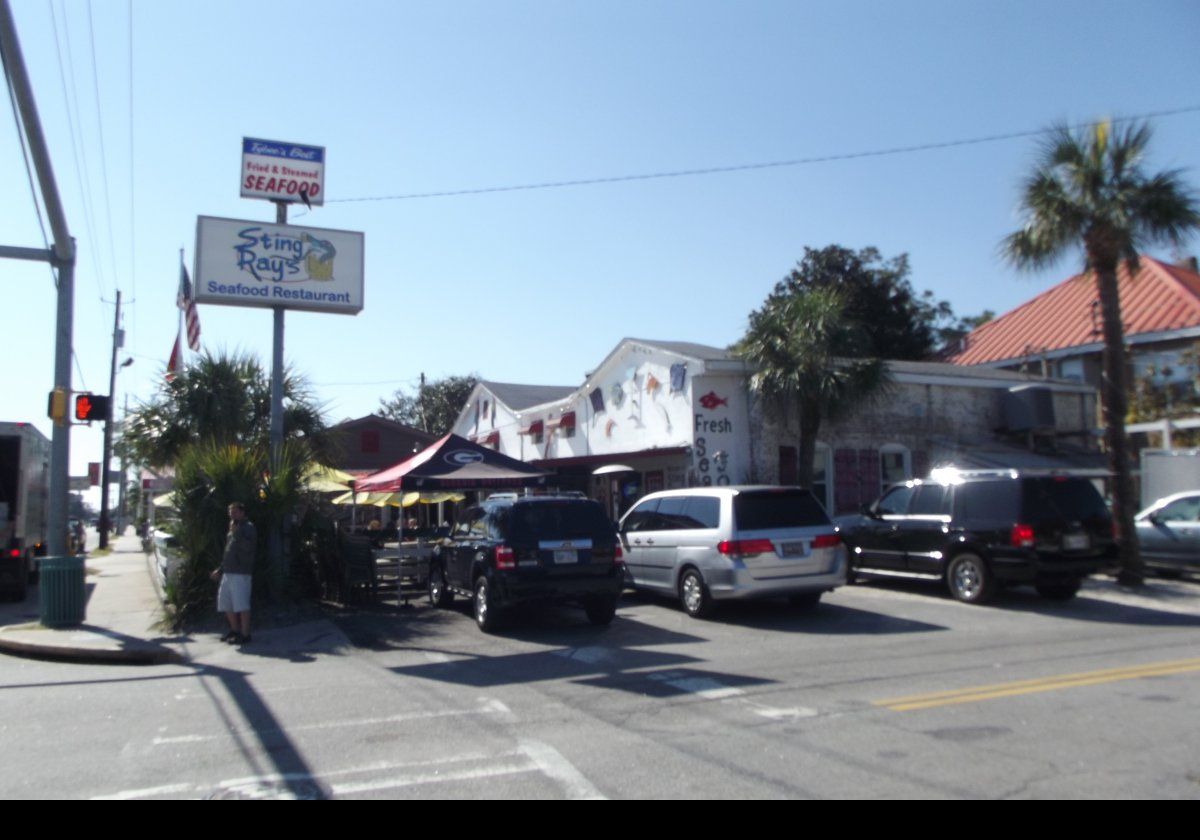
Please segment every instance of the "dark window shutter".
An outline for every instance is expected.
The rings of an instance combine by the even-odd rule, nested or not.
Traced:
[[[778,452],[778,483],[782,485],[794,485],[798,483],[799,475],[797,453],[797,448],[789,446],[780,446]]]
[[[922,450],[918,450],[911,453],[911,460],[913,477],[920,478],[928,476],[929,470],[929,459],[928,452]]]
[[[858,451],[858,468],[860,492],[860,504],[872,501],[880,495],[881,489],[881,461],[879,451],[872,449],[863,449]]]
[[[836,449],[834,453],[834,497],[835,515],[857,512],[862,502],[860,498],[858,472],[858,451],[851,449]]]
[[[380,452],[380,432],[376,429],[367,429],[362,431],[360,439],[361,447],[361,452],[365,454],[374,454]]]

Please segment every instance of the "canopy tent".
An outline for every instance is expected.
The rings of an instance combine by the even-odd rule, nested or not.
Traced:
[[[444,491],[422,493],[418,492],[398,493],[361,491],[356,494],[347,492],[330,500],[337,505],[355,505],[383,507],[387,506],[408,508],[416,504],[435,504],[445,502],[460,502],[466,498],[460,493]]]
[[[332,467],[313,464],[304,472],[304,489],[315,492],[344,492],[350,490],[350,483],[355,476]]]
[[[543,484],[548,474],[530,465],[451,433],[410,458],[377,473],[358,480],[355,484],[356,490],[378,492],[454,490],[506,487],[520,487]]]

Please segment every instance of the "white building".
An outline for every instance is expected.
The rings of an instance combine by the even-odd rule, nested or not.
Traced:
[[[557,471],[559,488],[579,490],[605,502],[615,516],[646,492],[681,486],[795,482],[798,433],[766,416],[749,392],[749,366],[726,350],[699,344],[626,338],[577,386],[545,386],[479,382],[452,431],[516,458]],[[1098,466],[1093,443],[1094,389],[1078,383],[1037,379],[1023,374],[933,363],[893,362],[888,364],[893,385],[851,417],[823,426],[818,446],[815,493],[832,513],[846,512],[877,496],[881,487],[951,461],[976,466]],[[1042,398],[1031,422],[1015,421],[1027,390]]]

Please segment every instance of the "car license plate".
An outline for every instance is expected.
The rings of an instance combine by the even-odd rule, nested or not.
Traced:
[[[806,543],[797,541],[795,542],[784,542],[780,544],[780,554],[784,557],[801,557],[807,555],[806,547]]]
[[[573,564],[578,562],[578,555],[576,550],[556,549],[553,553],[553,562],[556,564]]]
[[[1088,534],[1069,534],[1064,536],[1063,545],[1065,550],[1084,550],[1090,548],[1090,540]]]

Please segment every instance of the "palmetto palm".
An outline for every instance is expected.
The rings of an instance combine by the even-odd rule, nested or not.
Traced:
[[[269,380],[257,360],[249,356],[204,353],[170,380],[163,382],[157,395],[150,402],[131,412],[126,422],[120,445],[134,461],[153,467],[172,465],[187,446],[201,442],[266,448],[269,434],[270,404]],[[326,454],[328,446],[320,410],[312,401],[302,382],[290,375],[285,378],[284,429],[289,439],[303,439],[318,458]]]
[[[1037,168],[1024,185],[1021,205],[1027,219],[1023,228],[1004,239],[1002,250],[1018,268],[1035,269],[1047,266],[1073,247],[1082,246],[1086,269],[1095,275],[1103,319],[1104,377],[1101,396],[1109,469],[1114,477],[1113,508],[1120,544],[1121,582],[1139,584],[1144,577],[1133,526],[1134,503],[1128,449],[1124,426],[1127,399],[1126,367],[1116,268],[1123,260],[1133,272],[1136,268],[1139,248],[1156,241],[1180,243],[1200,225],[1195,201],[1175,170],[1149,176],[1142,168],[1151,133],[1149,126],[1134,124],[1111,131],[1107,123],[1099,123],[1077,134],[1065,127],[1054,128],[1045,144]]]
[[[844,299],[834,290],[816,290],[770,296],[761,308],[751,313],[748,331],[733,349],[755,368],[750,384],[767,410],[786,424],[794,410],[799,424],[799,483],[806,488],[812,485],[814,454],[822,419],[840,416],[885,384],[885,371],[880,359],[859,358],[864,333],[844,315]]]

